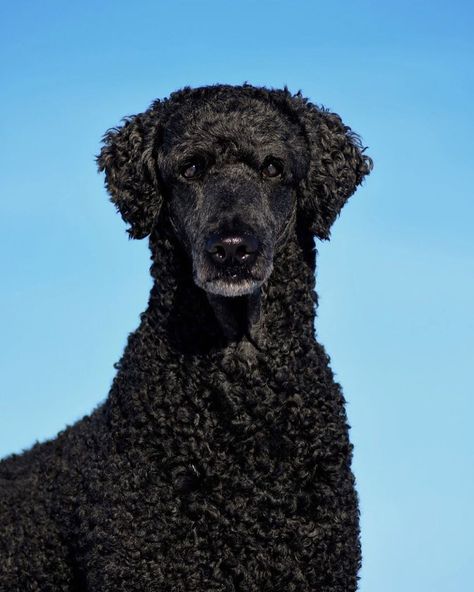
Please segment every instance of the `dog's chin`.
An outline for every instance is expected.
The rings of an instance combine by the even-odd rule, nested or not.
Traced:
[[[196,281],[197,285],[209,293],[226,297],[237,297],[252,294],[262,285],[263,281],[254,279],[222,278],[218,278],[202,282]]]
[[[245,268],[239,269],[233,268],[229,268],[221,270],[207,265],[194,265],[193,274],[195,284],[209,294],[226,297],[239,297],[255,293],[270,276],[273,269],[273,264],[271,260],[263,264],[257,265],[252,268]]]

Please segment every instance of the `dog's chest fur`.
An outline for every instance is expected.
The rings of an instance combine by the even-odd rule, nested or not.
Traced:
[[[205,358],[194,357],[194,364],[184,366],[157,343],[154,351],[147,346],[147,356],[139,355],[133,378],[128,364],[126,384],[121,381],[120,369],[106,405],[95,412],[100,427],[95,441],[90,441],[88,459],[79,466],[77,478],[83,491],[76,501],[77,550],[88,578],[99,590],[192,590],[228,590],[229,582],[246,582],[245,590],[291,590],[318,581],[326,555],[318,540],[327,537],[327,529],[356,528],[344,509],[353,494],[351,488],[340,497],[341,468],[347,464],[350,454],[342,397],[327,366],[321,366],[321,352],[316,344],[307,351],[285,352],[286,365],[277,368],[264,356],[257,355],[250,365],[234,351]],[[121,587],[133,575],[141,582],[149,582],[149,587]],[[333,521],[334,513],[342,512],[339,525]],[[161,354],[160,365],[152,363]]]

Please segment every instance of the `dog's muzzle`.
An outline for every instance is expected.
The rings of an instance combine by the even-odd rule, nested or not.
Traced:
[[[199,270],[196,277],[197,283],[207,291],[214,294],[232,297],[251,293],[257,289],[268,276],[271,271],[271,263],[263,255],[263,247],[259,239],[254,235],[248,232],[244,233],[228,232],[217,232],[210,235],[204,242],[204,247],[201,257],[201,265],[198,265]]]

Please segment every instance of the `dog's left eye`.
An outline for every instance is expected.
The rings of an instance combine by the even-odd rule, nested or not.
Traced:
[[[264,176],[273,178],[281,175],[283,170],[282,166],[279,162],[274,160],[270,160],[265,163],[261,170],[261,171]]]
[[[204,168],[204,164],[199,161],[193,161],[183,166],[181,170],[181,174],[184,178],[188,179],[192,179],[196,177],[203,172]]]

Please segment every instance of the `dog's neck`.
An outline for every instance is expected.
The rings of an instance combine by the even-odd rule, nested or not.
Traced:
[[[153,263],[151,269],[154,282],[147,310],[142,314],[139,328],[130,335],[124,354],[116,366],[117,372],[106,406],[113,429],[119,432],[132,430],[142,439],[146,430],[153,432],[160,424],[164,402],[184,395],[182,390],[175,393],[178,384],[188,385],[191,390],[186,396],[197,396],[199,406],[230,405],[227,415],[232,418],[244,402],[242,398],[257,385],[260,393],[269,376],[275,382],[278,393],[288,393],[294,389],[307,390],[306,381],[314,382],[313,374],[320,371],[322,352],[314,337],[314,324],[316,297],[314,290],[315,253],[312,236],[305,230],[293,229],[286,242],[275,255],[272,274],[259,293],[245,298],[224,300],[211,297],[193,282],[191,260],[180,247],[174,234],[161,228],[149,237]],[[268,391],[269,399],[258,404],[271,408],[275,406],[275,393]]]
[[[222,329],[223,334],[229,343],[236,342],[246,338],[252,342],[258,341],[258,336],[261,323],[261,305],[262,291],[259,289],[251,294],[232,298],[211,294],[207,294],[208,301]]]
[[[151,268],[154,284],[150,297],[149,308],[145,314],[157,333],[173,348],[183,353],[197,354],[232,347],[266,350],[273,347],[291,347],[291,341],[307,341],[313,339],[316,298],[314,291],[315,252],[312,237],[307,230],[295,226],[289,234],[286,242],[275,255],[272,275],[260,289],[252,294],[236,298],[224,297],[208,294],[193,283],[191,260],[181,246],[172,229],[164,224],[149,237],[153,263]]]

